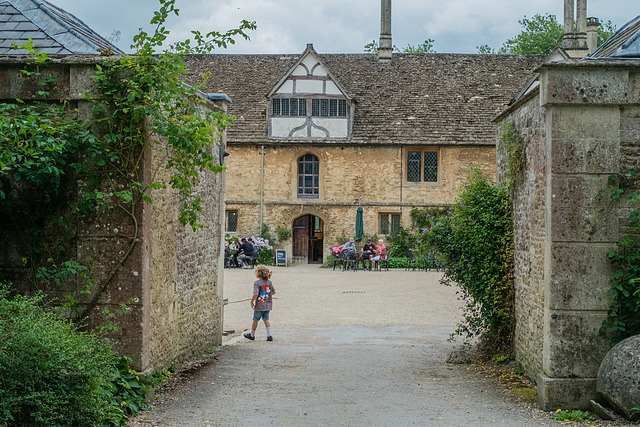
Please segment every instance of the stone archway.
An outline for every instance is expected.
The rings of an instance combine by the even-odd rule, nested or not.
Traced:
[[[293,221],[292,256],[294,261],[300,261],[310,263],[323,263],[323,244],[324,222],[320,217],[309,214],[298,217]]]

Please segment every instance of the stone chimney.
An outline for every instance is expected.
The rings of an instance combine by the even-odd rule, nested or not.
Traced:
[[[599,19],[594,17],[588,17],[587,20],[587,28],[586,32],[587,36],[587,40],[588,54],[590,54],[596,50],[598,46],[598,34],[597,30],[601,23]]]
[[[391,25],[391,0],[381,0],[381,31],[378,52],[378,57],[380,61],[384,61],[386,62],[391,61],[393,46],[392,48]]]
[[[564,34],[561,46],[571,57],[585,57],[589,52],[587,45],[587,0],[564,0]],[[575,17],[577,11],[577,19]]]

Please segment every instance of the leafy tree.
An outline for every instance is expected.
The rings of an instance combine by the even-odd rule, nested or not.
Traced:
[[[479,54],[496,54],[496,53],[495,49],[486,44],[480,46],[476,46],[477,52]]]
[[[601,24],[598,28],[598,46],[602,45],[606,40],[614,34],[617,30],[616,26],[612,24],[613,23],[609,20]]]
[[[405,47],[401,49],[394,45],[393,47],[393,51],[399,53],[437,53],[433,46],[434,40],[432,39],[426,39],[424,42],[416,46],[409,44]],[[378,43],[374,39],[372,42],[365,45],[364,48],[365,53],[378,53],[379,47]]]
[[[554,15],[541,15],[537,14],[530,19],[526,17],[519,21],[523,28],[520,34],[504,42],[501,48],[497,51],[486,44],[477,47],[477,53],[482,54],[502,54],[533,55],[537,54],[542,55],[550,54],[561,42],[563,38],[564,32],[563,26],[559,23]],[[598,27],[598,45],[604,43],[609,37],[615,33],[616,27],[609,20]]]
[[[514,37],[505,41],[503,45],[497,52],[501,54],[532,55],[538,54],[542,55],[549,54],[553,51],[562,39],[564,33],[563,28],[557,21],[555,15],[548,14],[544,15],[537,14],[529,20],[526,16],[519,22],[523,28],[521,33]]]

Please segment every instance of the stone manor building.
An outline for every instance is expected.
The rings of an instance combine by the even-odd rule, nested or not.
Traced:
[[[456,191],[471,163],[479,164],[493,178],[496,172],[495,128],[491,122],[525,83],[542,58],[502,55],[447,54],[391,54],[390,7],[384,7],[388,0],[383,2],[383,26],[379,54],[319,54],[310,43],[300,55],[237,55],[219,54],[187,57],[185,61],[192,81],[205,72],[212,72],[205,91],[226,93],[230,98],[229,112],[237,117],[235,124],[229,131],[227,144],[226,233],[235,236],[260,235],[261,223],[267,225],[274,236],[276,227],[292,229],[292,238],[279,244],[287,250],[288,261],[321,263],[340,237],[353,237],[357,207],[363,207],[364,234],[385,237],[403,226],[410,227],[410,212],[413,207],[444,206],[456,200]]]

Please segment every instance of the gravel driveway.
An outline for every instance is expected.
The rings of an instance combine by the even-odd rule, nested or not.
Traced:
[[[446,364],[446,360],[453,347],[447,339],[462,316],[455,289],[439,285],[440,273],[415,271],[361,272],[341,272],[310,265],[289,267],[274,267],[272,280],[277,291],[271,318],[274,341],[266,343],[264,325],[260,324],[255,342],[245,339],[240,334],[250,326],[252,312],[248,301],[255,278],[253,270],[226,269],[224,296],[230,302],[225,308],[224,330],[236,330],[224,339],[225,345],[201,366],[186,373],[187,378],[160,392],[150,411],[134,420],[133,425],[176,426],[252,426],[261,425],[284,426],[492,426],[496,425],[515,426],[564,425],[550,419],[548,414],[526,407],[504,392],[502,387],[470,366]]]

